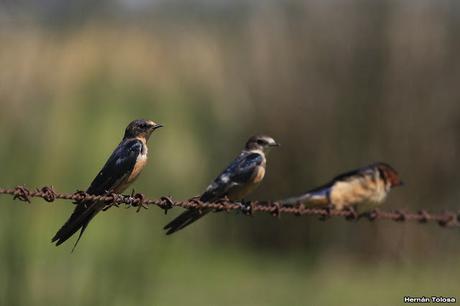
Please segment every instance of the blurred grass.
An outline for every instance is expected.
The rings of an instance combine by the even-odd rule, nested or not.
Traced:
[[[267,178],[251,198],[274,199],[294,194],[323,183],[337,173],[378,160],[388,161],[399,170],[407,186],[391,193],[387,208],[458,209],[459,106],[458,80],[460,76],[457,6],[454,2],[394,2],[376,5],[363,1],[294,2],[285,6],[256,6],[235,19],[187,18],[132,22],[112,22],[102,19],[59,30],[32,23],[10,24],[0,28],[0,141],[1,187],[22,184],[32,187],[48,184],[63,192],[85,189],[118,142],[128,121],[142,116],[166,125],[150,140],[151,161],[133,188],[151,198],[170,194],[179,199],[198,194],[240,149],[250,134],[268,133],[284,145],[269,156]],[[458,295],[458,231],[425,226],[359,222],[351,225],[341,219],[322,223],[310,218],[234,217],[226,214],[214,215],[176,236],[164,237],[161,227],[179,211],[165,215],[157,208],[138,214],[116,208],[94,219],[75,254],[70,254],[72,242],[56,249],[48,241],[68,216],[72,207],[69,203],[23,205],[1,197],[0,212],[0,305],[338,305],[400,305],[404,295]]]
[[[23,304],[46,305],[60,305],[65,301],[66,305],[218,305],[311,305],[389,305],[402,305],[402,298],[407,295],[419,296],[432,294],[448,296],[458,295],[458,261],[440,261],[432,262],[422,259],[409,262],[365,263],[347,259],[340,255],[313,260],[306,254],[284,253],[268,255],[226,248],[199,247],[195,244],[184,242],[179,243],[163,238],[148,239],[146,233],[131,233],[120,249],[120,243],[109,237],[104,242],[103,250],[88,242],[75,254],[69,255],[67,250],[54,252],[55,256],[45,257],[45,253],[28,253],[23,263],[24,279],[18,278],[22,285],[15,299]],[[2,297],[13,296],[4,283]],[[149,247],[139,248],[139,245],[146,245],[147,239]]]

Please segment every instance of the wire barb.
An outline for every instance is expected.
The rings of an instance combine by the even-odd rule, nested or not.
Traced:
[[[17,186],[14,191],[13,201],[14,200],[18,199],[25,202],[30,203],[30,198],[29,200],[30,192],[30,191],[23,186]]]
[[[387,211],[376,209],[370,212],[359,214],[353,209],[343,210],[337,210],[330,207],[320,208],[308,208],[302,202],[295,205],[284,205],[275,201],[254,201],[244,202],[244,207],[239,202],[233,202],[226,198],[210,203],[200,201],[198,197],[194,197],[190,199],[182,201],[177,201],[169,196],[164,196],[156,200],[148,199],[142,194],[132,192],[131,195],[126,195],[111,193],[103,195],[91,195],[83,191],[77,191],[73,193],[59,193],[54,190],[53,186],[45,186],[31,191],[24,186],[19,185],[14,188],[8,189],[4,188],[0,188],[0,195],[9,195],[13,197],[13,200],[18,200],[29,203],[32,198],[41,198],[49,203],[59,200],[69,200],[76,204],[85,202],[98,201],[106,203],[104,210],[123,204],[128,208],[135,207],[137,212],[143,209],[147,209],[151,205],[157,206],[166,212],[172,208],[177,207],[202,210],[209,209],[215,211],[242,211],[246,214],[251,215],[255,213],[267,213],[275,217],[279,217],[283,214],[298,216],[319,216],[321,221],[325,221],[333,217],[341,217],[347,220],[356,221],[366,218],[372,222],[376,220],[389,220],[400,223],[412,221],[419,224],[436,223],[443,228],[450,227],[458,227],[460,223],[460,212],[445,211],[436,213],[430,213],[424,209],[417,212],[411,212],[403,210]]]
[[[168,211],[173,208],[174,204],[174,202],[171,197],[172,196],[164,196],[160,198],[161,202],[161,203],[158,204],[159,207],[164,210],[164,214],[167,215]]]

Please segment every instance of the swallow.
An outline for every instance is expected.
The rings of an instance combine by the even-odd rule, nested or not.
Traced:
[[[274,139],[268,136],[253,136],[247,142],[242,152],[230,164],[207,188],[200,198],[201,202],[212,202],[226,197],[233,201],[241,200],[258,186],[264,178],[266,170],[266,155],[271,148],[279,145]],[[164,227],[167,235],[173,234],[177,231],[182,229],[201,218],[208,213],[212,211],[211,209],[189,209],[174,219]]]
[[[101,170],[92,182],[86,192],[91,195],[102,195],[110,193],[122,193],[129,185],[135,181],[145,166],[147,162],[148,151],[147,142],[153,131],[163,126],[149,120],[134,120],[126,128],[123,139],[113,152]],[[81,230],[72,250],[74,250],[83,234],[89,223],[95,216],[99,212],[104,208],[105,202],[85,201],[78,203],[70,217],[51,240],[57,246],[63,243],[79,230]]]
[[[316,206],[323,206],[332,205],[337,209],[341,210],[345,208],[359,208],[360,212],[383,203],[392,188],[403,185],[398,172],[388,164],[382,162],[378,162],[368,166],[339,175],[323,186],[314,189],[300,196],[281,201],[284,205],[290,205],[299,203],[303,203],[309,207]]]

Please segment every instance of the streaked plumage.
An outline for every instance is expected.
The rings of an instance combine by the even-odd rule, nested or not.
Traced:
[[[240,200],[256,188],[264,178],[266,165],[266,159],[265,155],[271,147],[279,146],[271,137],[265,136],[253,136],[248,141],[244,149],[234,161],[210,184],[199,199],[204,202],[212,202],[222,198],[227,197],[231,200]],[[164,227],[168,235],[173,233],[187,226],[196,221],[212,210],[202,210],[190,209],[178,216]]]
[[[402,185],[402,183],[397,172],[390,165],[380,162],[359,169],[342,174],[336,177],[328,183],[318,188],[316,188],[300,196],[281,201],[283,204],[290,205],[299,203],[303,203],[309,206],[324,206],[330,204],[334,205],[336,209],[341,209],[352,206],[359,206],[359,210],[365,210],[373,207],[383,202],[392,188]]]
[[[123,139],[113,152],[86,192],[92,195],[101,195],[109,193],[121,193],[136,179],[144,167],[147,161],[148,149],[146,144],[152,132],[162,126],[148,120],[135,120],[129,124],[125,131]],[[52,240],[57,246],[63,243],[79,230],[81,231],[74,247],[75,248],[89,223],[96,214],[104,208],[105,204],[100,202],[87,202],[78,203],[71,216],[56,234]]]

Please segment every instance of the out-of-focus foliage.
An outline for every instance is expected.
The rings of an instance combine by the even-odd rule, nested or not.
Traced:
[[[79,2],[65,14],[51,9],[37,15],[28,12],[33,3],[3,4],[0,19],[0,186],[51,184],[62,192],[86,188],[119,140],[128,121],[142,116],[166,125],[150,141],[150,162],[134,188],[152,198],[164,195],[184,198],[199,194],[221,169],[237,154],[250,134],[267,133],[283,144],[270,154],[266,180],[251,198],[276,199],[306,191],[341,172],[379,160],[386,161],[399,170],[407,186],[391,193],[386,208],[452,210],[460,206],[459,145],[460,11],[458,1],[327,1],[291,1],[284,4],[255,2],[216,5],[200,1],[196,6],[182,3],[147,5],[144,10],[126,10],[129,0],[86,14],[89,5]],[[137,214],[133,210],[113,209],[95,218],[75,253],[70,255],[72,241],[57,249],[48,242],[73,208],[67,203],[23,205],[0,197],[0,305],[365,305],[401,303],[403,295],[460,295],[458,287],[459,231],[411,224],[373,223],[349,224],[342,220],[319,222],[313,218],[236,216],[223,213],[210,216],[179,234],[165,238],[160,228],[179,211],[172,211],[166,216],[157,208]]]

